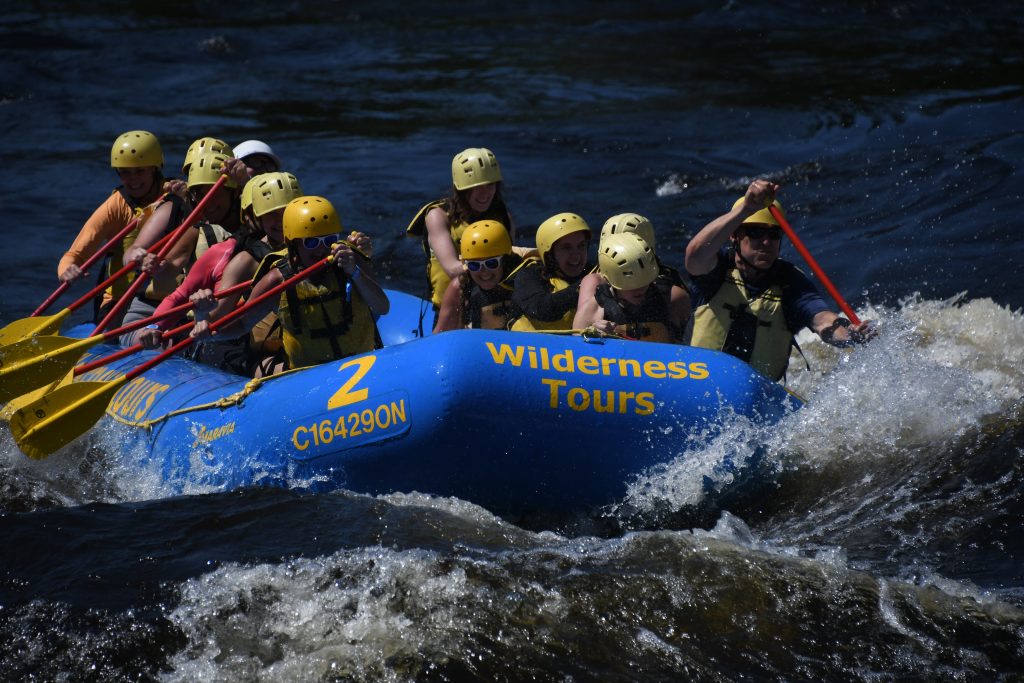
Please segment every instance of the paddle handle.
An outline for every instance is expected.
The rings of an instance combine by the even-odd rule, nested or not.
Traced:
[[[212,323],[208,329],[213,332],[240,317],[263,302],[326,267],[332,261],[329,256],[313,264],[265,292],[249,300],[243,305],[238,307]],[[127,373],[123,379],[128,382],[137,377],[181,350],[187,347],[195,341],[194,337],[189,336],[168,348],[157,356]]]
[[[103,333],[104,340],[109,340],[120,336],[126,333],[139,329],[159,320],[163,320],[188,311],[194,307],[194,302],[185,302],[160,313],[132,322],[110,331]],[[243,292],[252,287],[253,283],[250,281],[246,281],[215,293],[214,298],[219,299],[238,293]]]
[[[103,334],[105,341],[146,326],[156,320],[160,320],[185,312],[195,305],[191,302],[187,302],[156,315],[144,318]],[[144,348],[141,342],[90,362],[77,366],[74,371],[75,377],[104,365],[140,351]],[[249,289],[253,283],[246,281],[216,293],[215,297],[219,299]],[[162,339],[170,339],[189,330],[195,324],[190,322],[162,333]]]
[[[773,205],[769,205],[769,210],[779,223],[783,230],[793,243],[798,251],[848,318],[855,325],[860,325],[861,321],[805,246],[777,207]]]
[[[222,175],[181,224],[170,234],[170,238],[163,245],[157,253],[157,258],[162,260],[195,221],[220,189],[229,179],[227,175]],[[93,331],[93,335],[98,334],[113,321],[134,297],[136,293],[151,277],[150,272],[142,271],[127,290]]]
[[[74,376],[79,376],[97,368],[116,361],[144,350],[143,343],[137,343],[100,358],[77,366],[74,368]],[[194,322],[187,322],[176,328],[163,332],[162,339],[170,339],[188,331],[194,326]]]

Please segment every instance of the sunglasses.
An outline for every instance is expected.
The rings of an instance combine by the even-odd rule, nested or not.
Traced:
[[[304,248],[311,251],[317,249],[321,244],[329,248],[333,244],[341,240],[339,232],[317,237],[306,237],[302,239],[302,244]]]
[[[243,163],[248,167],[256,171],[265,172],[277,170],[277,165],[271,158],[264,155],[251,155],[243,158]]]
[[[483,260],[467,260],[465,263],[469,271],[476,272],[482,269],[491,270],[495,270],[500,266],[501,262],[500,257],[493,257]]]
[[[782,236],[782,230],[777,228],[757,227],[749,227],[745,229],[746,231],[746,236],[753,240],[759,240],[766,237],[772,240],[781,240]]]

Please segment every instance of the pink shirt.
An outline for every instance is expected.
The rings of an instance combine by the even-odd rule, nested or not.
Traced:
[[[164,298],[156,310],[154,314],[162,313],[174,307],[188,302],[190,295],[201,289],[212,289],[215,293],[226,268],[232,257],[236,244],[235,238],[230,238],[207,249],[199,259],[191,267],[184,281],[171,294]],[[168,330],[180,324],[180,320],[172,316],[156,322],[160,330]]]

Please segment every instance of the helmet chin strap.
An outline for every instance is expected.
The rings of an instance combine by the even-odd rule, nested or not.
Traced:
[[[760,267],[756,265],[744,257],[742,254],[738,238],[734,242],[734,250],[736,255],[740,260],[744,264],[756,272],[763,274],[769,272],[774,266],[774,262],[766,268]]]

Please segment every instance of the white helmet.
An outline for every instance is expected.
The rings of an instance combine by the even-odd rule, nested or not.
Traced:
[[[258,140],[246,140],[233,148],[234,158],[241,159],[254,154],[263,154],[271,157],[280,168],[281,160],[273,151],[270,146],[263,142]]]

